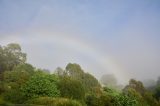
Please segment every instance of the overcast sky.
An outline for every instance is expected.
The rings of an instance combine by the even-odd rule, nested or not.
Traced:
[[[28,62],[39,68],[44,68],[53,71],[59,66],[64,68],[68,62],[80,64],[85,71],[89,72],[99,78],[104,74],[115,74],[119,81],[125,83],[131,78],[135,78],[139,80],[148,79],[156,79],[160,74],[160,4],[160,0],[0,0],[0,45],[5,45],[9,43],[19,43],[22,47],[23,51],[27,53]]]

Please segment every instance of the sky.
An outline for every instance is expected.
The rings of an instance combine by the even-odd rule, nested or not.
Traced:
[[[156,80],[157,77],[160,76],[160,14],[160,0],[0,0],[0,45],[6,45],[10,43],[18,43],[21,45],[23,52],[27,52],[27,62],[30,63],[39,68],[48,69],[52,72],[58,67],[64,68],[69,63],[75,63],[80,64],[83,70],[92,74],[99,79],[104,74],[114,74],[120,83],[127,83],[130,78],[134,78],[138,80],[152,79]]]

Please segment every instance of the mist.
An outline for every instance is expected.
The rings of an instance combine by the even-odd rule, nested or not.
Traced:
[[[0,45],[5,45],[11,43],[18,43],[22,46],[22,50],[27,53],[28,58],[27,62],[32,64],[40,68],[49,70],[52,72],[58,67],[64,68],[67,63],[71,62],[80,64],[84,70],[91,73],[99,79],[105,74],[113,74],[119,83],[126,84],[130,78],[134,78],[140,80],[151,79],[156,80],[159,75],[160,77],[160,45],[160,18],[159,7],[160,3],[158,0],[152,1],[148,0],[120,1],[116,0],[112,1],[69,1],[49,1],[37,0],[33,1],[29,0],[25,1],[11,0],[0,0]]]

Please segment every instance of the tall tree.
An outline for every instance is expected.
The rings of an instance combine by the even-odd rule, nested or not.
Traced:
[[[80,81],[74,79],[70,77],[66,77],[68,76],[61,78],[60,82],[59,83],[59,88],[61,92],[62,97],[65,97],[73,99],[82,100],[84,99],[85,94],[85,90],[83,86]]]
[[[66,76],[67,75],[66,71],[61,68],[62,67],[57,67],[55,71],[54,72],[57,76],[62,77]]]
[[[160,100],[160,85],[158,85],[157,87],[156,85],[155,93],[156,94],[154,94],[157,100]]]
[[[102,76],[101,79],[101,83],[105,86],[112,87],[116,87],[117,85],[117,81],[116,77],[112,74],[106,74]]]
[[[143,87],[143,83],[140,81],[136,81],[135,79],[131,79],[129,82],[129,86],[128,84],[124,89],[124,91],[131,88],[135,90],[142,95],[144,94],[146,90],[144,86]]]
[[[98,81],[95,77],[88,73],[85,73],[81,67],[80,66],[80,65],[73,63],[75,64],[70,63],[66,66],[66,70],[65,71],[67,72],[65,72],[68,76],[81,82],[84,87],[86,92],[90,92],[95,91],[93,92],[98,92],[100,91],[100,87],[101,87]]]
[[[81,68],[80,65],[73,63],[75,64],[69,63],[66,67],[66,72],[68,75],[69,76],[73,78],[81,78],[82,77],[84,72]]]
[[[10,71],[16,66],[19,64],[22,64],[26,62],[26,54],[21,51],[21,49],[20,45],[15,43],[11,43],[11,44],[6,45],[8,46],[0,47],[0,73],[1,73],[7,70]]]

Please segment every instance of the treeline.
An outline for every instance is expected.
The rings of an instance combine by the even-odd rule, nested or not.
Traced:
[[[70,63],[63,69],[58,67],[53,74],[50,74],[48,70],[34,68],[31,64],[26,63],[26,54],[22,52],[20,45],[11,43],[6,46],[0,46],[0,105],[5,106],[17,106],[15,105],[30,106],[38,105],[45,106],[160,106],[160,78],[157,82],[157,85],[153,87],[149,88],[144,88],[142,81],[137,81],[134,79],[132,79],[128,82],[130,83],[120,90],[117,90],[112,87],[106,86],[102,86],[96,78],[89,73],[85,72],[78,64],[74,64]]]

